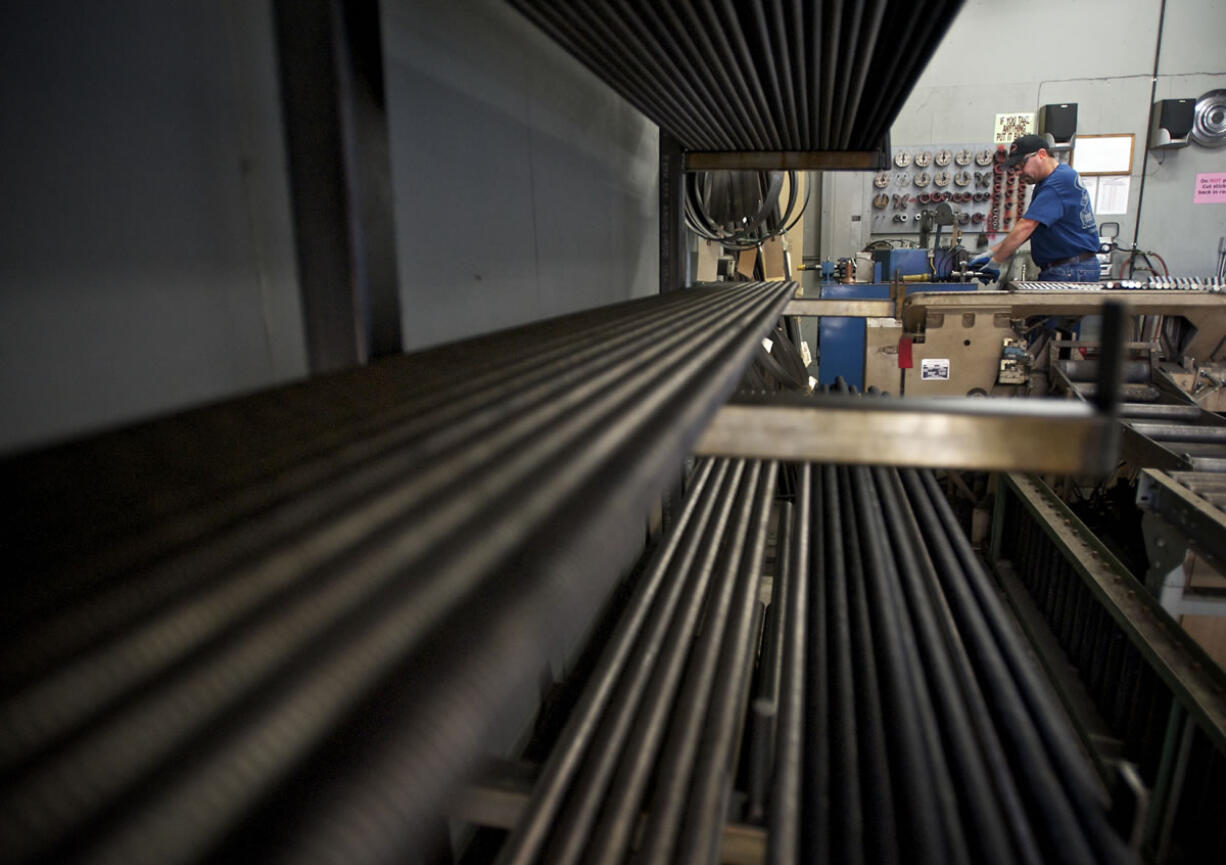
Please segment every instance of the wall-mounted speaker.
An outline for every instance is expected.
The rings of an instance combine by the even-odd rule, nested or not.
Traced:
[[[1054,141],[1054,150],[1058,151],[1071,149],[1075,138],[1077,115],[1077,103],[1061,103],[1045,105],[1040,108],[1038,119],[1038,130],[1040,134],[1050,134]]]
[[[1191,98],[1184,99],[1168,99],[1160,100],[1154,104],[1151,118],[1150,135],[1150,148],[1155,149],[1172,149],[1185,147],[1189,145],[1194,122],[1196,100]]]

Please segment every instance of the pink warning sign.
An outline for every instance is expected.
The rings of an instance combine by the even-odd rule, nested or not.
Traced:
[[[1199,173],[1196,177],[1196,187],[1194,197],[1194,203],[1226,203],[1226,173],[1221,172],[1217,173]]]

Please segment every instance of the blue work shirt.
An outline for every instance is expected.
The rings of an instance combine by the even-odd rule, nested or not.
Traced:
[[[1059,164],[1048,177],[1035,184],[1030,205],[1023,217],[1039,223],[1030,237],[1031,256],[1041,269],[1053,263],[1087,252],[1097,252],[1100,245],[1096,223],[1088,193],[1076,171],[1066,164]]]

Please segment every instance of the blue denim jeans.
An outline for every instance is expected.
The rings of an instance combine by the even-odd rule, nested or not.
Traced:
[[[1100,266],[1097,258],[1092,258],[1082,262],[1052,267],[1042,270],[1038,276],[1038,281],[1075,282],[1100,282]]]
[[[1100,271],[1098,258],[1092,258],[1086,261],[1043,269],[1038,276],[1038,281],[1069,282],[1100,282]],[[1046,326],[1054,330],[1063,330],[1079,336],[1082,323],[1082,319],[1071,319],[1051,318],[1046,321]]]

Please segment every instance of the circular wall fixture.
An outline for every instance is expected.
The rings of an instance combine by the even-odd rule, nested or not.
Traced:
[[[1200,97],[1195,105],[1193,126],[1191,134],[1194,141],[1205,147],[1216,148],[1226,144],[1226,90],[1220,89],[1207,92]]]

